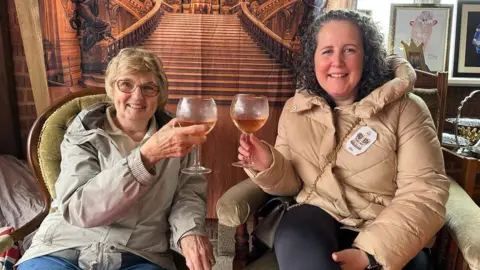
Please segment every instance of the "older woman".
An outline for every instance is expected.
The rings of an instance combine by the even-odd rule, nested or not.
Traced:
[[[274,247],[280,269],[373,269],[382,267],[386,269],[427,269],[428,259],[422,249],[427,246],[444,223],[445,205],[448,195],[448,181],[445,175],[441,149],[428,108],[420,98],[410,93],[415,80],[415,72],[407,62],[398,58],[387,58],[382,36],[371,18],[354,11],[334,10],[323,14],[312,23],[304,37],[302,54],[298,62],[298,91],[294,97],[287,101],[280,118],[276,143],[273,147],[253,137],[249,145],[241,138],[239,150],[239,160],[250,156],[256,166],[246,172],[265,192],[275,195],[294,195],[298,204],[288,210],[282,219],[275,234]]]
[[[169,250],[170,230],[173,236],[173,242],[181,247],[191,270],[211,269],[213,258],[211,246],[205,232],[204,223],[206,212],[206,179],[201,175],[186,175],[179,171],[191,162],[189,153],[194,145],[202,144],[207,138],[197,135],[209,129],[204,124],[176,129],[177,119],[171,119],[166,112],[156,110],[166,104],[168,83],[161,62],[153,53],[140,49],[128,48],[123,50],[109,63],[106,73],[106,92],[113,102],[96,104],[80,112],[68,128],[61,146],[62,161],[60,174],[55,186],[56,194],[54,204],[59,210],[46,217],[35,236],[31,245],[19,263],[18,269],[54,270],[61,269],[175,269]]]

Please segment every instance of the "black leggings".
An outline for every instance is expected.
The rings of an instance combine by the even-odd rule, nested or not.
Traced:
[[[345,249],[350,248],[354,240],[358,233],[353,231],[340,229],[340,224],[321,208],[309,205],[303,205],[297,207],[291,208],[283,217],[276,231],[274,242],[274,247],[276,256],[280,270],[326,270],[341,269],[339,265],[332,260],[332,253],[338,251]],[[422,251],[408,263],[404,269],[411,270],[424,270],[428,269],[428,258],[426,252]]]

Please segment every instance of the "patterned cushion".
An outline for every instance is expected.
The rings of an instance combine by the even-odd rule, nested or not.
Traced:
[[[20,256],[20,252],[17,243],[13,243],[15,244],[4,252],[0,254],[0,270],[13,270],[14,265],[18,260]],[[8,227],[10,228],[0,228],[0,235],[5,235],[13,232],[13,227]]]

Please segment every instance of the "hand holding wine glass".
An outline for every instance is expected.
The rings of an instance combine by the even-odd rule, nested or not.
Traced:
[[[155,166],[160,160],[168,158],[180,158],[191,152],[193,146],[205,143],[206,137],[197,135],[205,132],[210,129],[207,125],[199,125],[182,128],[178,128],[178,119],[174,118],[168,123],[164,125],[161,129],[156,132],[141,146],[140,150],[142,161],[146,169],[149,170]]]
[[[249,141],[249,136],[256,132],[264,125],[268,118],[269,112],[268,99],[264,96],[259,96],[247,94],[238,94],[233,99],[230,111],[232,120],[239,130],[243,132],[244,141],[239,149],[241,160],[232,164],[234,166],[247,168],[251,168],[255,167],[255,160],[252,161],[249,157],[251,153],[247,151],[242,154],[241,149],[256,149],[256,147],[252,147]],[[248,155],[242,155],[248,153]]]
[[[238,149],[238,159],[242,161],[246,160],[250,160],[250,164],[249,168],[258,171],[263,171],[269,168],[273,161],[273,157],[271,152],[268,146],[252,134],[248,136],[248,141],[246,140],[247,136],[246,134],[242,134],[240,138],[240,145]]]

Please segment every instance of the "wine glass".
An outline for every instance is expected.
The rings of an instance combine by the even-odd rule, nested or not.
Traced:
[[[237,94],[234,98],[231,105],[230,112],[231,117],[234,123],[240,131],[242,131],[246,136],[246,142],[249,143],[249,136],[259,130],[266,122],[269,116],[269,110],[268,99],[264,96],[260,96],[249,94]],[[251,167],[253,163],[248,156],[245,160],[232,163],[233,166],[247,168]]]
[[[210,98],[198,98],[184,97],[179,100],[177,107],[176,116],[181,127],[186,127],[188,126],[205,124],[209,126],[209,129],[205,133],[197,135],[207,135],[215,126],[217,119],[217,108],[214,99]],[[199,145],[195,145],[193,151],[194,162],[192,166],[182,169],[182,172],[188,174],[206,174],[211,173],[211,169],[202,166],[200,160],[201,159],[200,154]]]

